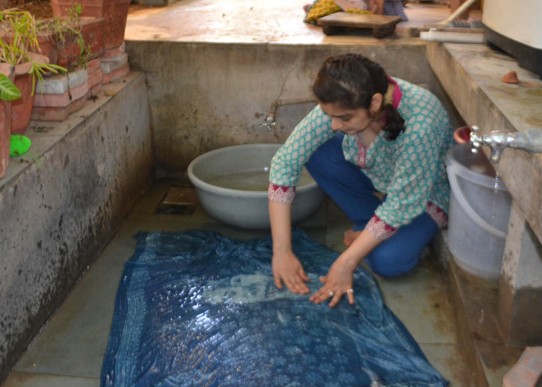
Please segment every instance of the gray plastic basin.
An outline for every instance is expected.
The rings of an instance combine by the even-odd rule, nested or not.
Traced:
[[[227,147],[214,150],[206,153],[193,160],[188,167],[188,177],[196,189],[199,200],[206,211],[215,218],[225,223],[236,227],[248,229],[268,229],[270,225],[269,221],[267,188],[256,191],[226,188],[209,183],[218,177],[253,171],[268,171],[273,155],[281,144],[248,144]],[[324,196],[311,177],[306,184],[299,185],[296,189],[296,195],[292,208],[292,222],[299,222],[314,212],[322,202]]]

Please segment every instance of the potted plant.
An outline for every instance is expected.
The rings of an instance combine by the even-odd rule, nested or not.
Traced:
[[[39,54],[38,29],[33,16],[29,12],[14,8],[0,11],[0,62],[14,67],[15,78],[14,83],[21,92],[22,97],[12,103],[12,133],[23,133],[29,125],[33,104],[33,99],[37,80],[43,80],[45,75],[67,71],[64,67],[54,64],[50,64],[47,57]]]
[[[104,49],[104,30],[103,32],[104,19],[95,17],[86,17],[82,16],[82,6],[78,4],[70,8],[67,16],[56,16],[50,19],[46,19],[38,21],[38,29],[40,33],[40,46],[43,52],[45,47],[51,47],[54,51],[53,55],[49,55],[50,61],[67,68],[68,70],[81,66],[85,67],[91,59],[99,58],[103,53]]]
[[[104,19],[104,49],[107,50],[116,48],[122,45],[124,41],[124,34],[128,12],[131,0],[51,0],[51,5],[54,17],[64,17],[69,15],[71,9],[80,5],[82,16],[95,17]]]
[[[11,101],[19,99],[21,96],[20,90],[16,86],[10,78],[14,76],[12,68],[8,69],[2,68],[0,71],[0,179],[5,175],[9,161],[10,153],[11,117]]]
[[[83,37],[81,23],[79,17],[68,17],[66,18],[55,18],[39,21],[37,25],[40,32],[44,36],[43,40],[48,39],[52,42],[51,46],[54,50],[54,55],[48,55],[50,60],[54,63],[70,69],[80,66],[85,66],[90,56],[91,49]],[[40,47],[43,54],[45,54],[42,43],[40,41]]]

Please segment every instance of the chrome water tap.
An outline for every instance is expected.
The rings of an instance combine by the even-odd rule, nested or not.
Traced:
[[[269,131],[271,131],[276,127],[275,114],[274,112],[269,112],[266,117],[264,121],[261,125],[261,126],[265,128]]]
[[[272,103],[270,108],[266,116],[264,121],[261,126],[265,128],[269,131],[272,131],[276,126],[276,117],[277,109],[279,105],[279,101],[277,100]]]
[[[473,147],[473,152],[475,152],[483,145],[490,147],[490,159],[495,165],[499,161],[503,151],[506,147],[510,148],[519,149],[531,153],[542,153],[542,128],[529,128],[520,132],[508,133],[493,131],[485,135],[479,135],[479,128],[476,124],[471,127],[470,142]]]
[[[280,106],[292,105],[312,103],[316,104],[315,98],[303,98],[301,99],[278,99],[274,101],[271,105],[269,110],[261,126],[269,131],[271,131],[275,129],[277,125],[276,121],[277,111]]]

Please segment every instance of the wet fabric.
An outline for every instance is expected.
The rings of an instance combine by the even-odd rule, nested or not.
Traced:
[[[316,305],[308,301],[308,295],[295,295],[286,290],[279,290],[274,286],[271,268],[271,239],[234,240],[209,231],[138,233],[136,252],[126,264],[118,290],[109,341],[102,368],[101,386],[447,386],[446,382],[428,362],[417,344],[404,326],[385,305],[377,283],[371,273],[361,267],[356,271],[354,288],[356,303],[353,307],[344,299],[333,309],[324,304]],[[310,287],[312,292],[319,288],[318,277],[325,274],[338,253],[314,241],[298,229],[293,236],[293,248],[311,278]]]

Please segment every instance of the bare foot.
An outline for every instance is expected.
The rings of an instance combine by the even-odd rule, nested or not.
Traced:
[[[343,242],[347,247],[351,245],[356,238],[358,237],[361,232],[362,231],[355,231],[352,229],[350,229],[346,231],[345,230],[344,235]]]

